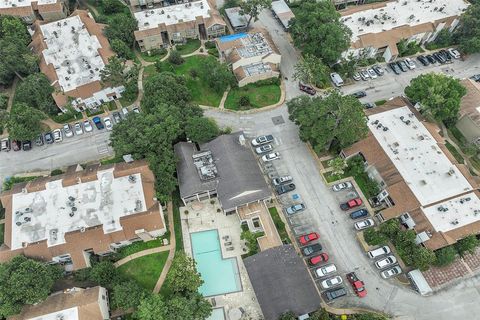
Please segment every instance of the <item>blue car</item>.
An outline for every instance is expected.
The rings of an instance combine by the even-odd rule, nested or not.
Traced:
[[[359,209],[361,210],[357,210],[349,214],[352,219],[356,219],[360,218],[365,217],[368,215],[368,211],[365,209]]]
[[[94,123],[98,130],[101,130],[105,128],[103,123],[102,122],[100,117],[97,116],[92,119]]]

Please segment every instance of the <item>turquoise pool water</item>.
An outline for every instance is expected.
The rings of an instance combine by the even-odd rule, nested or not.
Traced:
[[[204,281],[203,285],[199,288],[199,292],[206,297],[224,294],[243,290],[242,289],[236,258],[223,259],[222,256],[218,232],[216,229],[206,231],[191,233],[191,239],[193,256],[197,263],[197,269]]]
[[[225,320],[224,308],[214,308],[212,311],[212,313],[209,318],[206,319],[208,320]]]

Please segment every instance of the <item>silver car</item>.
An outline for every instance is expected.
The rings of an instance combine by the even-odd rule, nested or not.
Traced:
[[[332,190],[336,192],[343,190],[347,190],[352,188],[352,184],[351,183],[347,181],[348,182],[344,182],[336,184],[332,186]]]
[[[397,263],[397,260],[395,256],[391,255],[388,256],[375,262],[375,266],[379,269],[383,269]]]
[[[77,135],[81,135],[85,132],[84,131],[81,124],[78,122],[76,122],[74,126],[75,134]]]
[[[87,132],[92,132],[93,130],[93,128],[90,121],[87,119],[88,120],[84,120],[83,125],[86,133]]]
[[[395,266],[391,268],[381,272],[381,276],[385,279],[387,279],[398,275],[402,273],[402,269],[399,266]]]
[[[337,286],[343,283],[343,279],[339,276],[335,276],[335,277],[330,278],[322,281],[321,284],[322,288],[327,289]]]
[[[103,119],[103,120],[105,124],[106,129],[110,131],[111,130],[113,129],[113,125],[111,120],[110,117],[106,117],[104,118]]]
[[[73,137],[74,134],[70,125],[71,124],[64,124],[63,126],[63,130],[66,138],[67,137],[68,138]]]

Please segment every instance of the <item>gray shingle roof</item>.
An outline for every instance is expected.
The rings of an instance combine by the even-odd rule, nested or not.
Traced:
[[[297,253],[292,245],[285,245],[269,249],[247,258],[243,261],[247,270],[250,279],[262,310],[265,320],[277,320],[281,314],[287,311],[293,311],[297,316],[315,311],[320,307],[320,298],[304,263]]]
[[[216,179],[205,182],[201,180],[193,163],[192,156],[195,152],[195,147],[193,143],[181,142],[175,145],[175,152],[179,160],[177,163],[177,172],[180,188],[181,197],[186,197],[209,190],[217,189],[217,195],[223,209],[227,211],[246,204],[271,197],[271,191],[266,182],[251,149],[248,145],[242,146],[239,142],[239,137],[244,132],[238,132],[227,135],[222,135],[211,141],[201,146],[201,151],[210,150],[212,153],[214,162],[218,171],[218,175]]]

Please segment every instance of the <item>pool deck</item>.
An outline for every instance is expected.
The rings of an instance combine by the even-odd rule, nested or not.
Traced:
[[[247,250],[244,243],[240,238],[241,231],[240,220],[237,214],[234,214],[226,216],[223,212],[216,212],[219,207],[217,199],[215,199],[212,205],[209,199],[201,202],[190,203],[188,206],[179,208],[180,210],[184,248],[187,255],[192,256],[192,250],[190,237],[190,233],[215,229],[217,229],[219,234],[221,251],[223,258],[236,258],[243,290],[239,292],[230,293],[207,298],[212,304],[214,308],[224,307],[226,319],[229,320],[228,315],[230,311],[237,309],[241,307],[248,316],[245,318],[253,320],[263,319],[262,313],[241,257]],[[224,237],[229,235],[229,240],[235,249],[227,252]],[[184,214],[187,209],[188,214]]]

